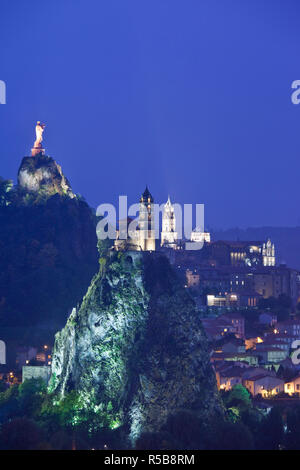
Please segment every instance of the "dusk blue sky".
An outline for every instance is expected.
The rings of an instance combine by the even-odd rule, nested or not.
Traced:
[[[104,202],[116,203],[119,194],[127,194],[130,202],[136,202],[147,183],[156,201],[163,202],[170,193],[171,200],[181,203],[204,203],[206,225],[217,228],[259,226],[268,225],[279,226],[300,224],[300,107],[291,103],[291,83],[300,77],[300,3],[296,0],[110,0],[74,0],[22,1],[0,0],[0,78],[7,84],[7,105],[0,105],[0,176],[15,179],[22,157],[29,154],[35,138],[34,127],[37,120],[46,122],[44,142],[48,154],[56,159],[69,179],[75,192],[82,194],[93,208]]]

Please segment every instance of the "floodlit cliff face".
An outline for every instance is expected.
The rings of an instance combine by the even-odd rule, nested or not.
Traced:
[[[73,310],[64,329],[56,335],[52,366],[50,389],[60,395],[75,389],[81,396],[81,411],[107,413],[111,428],[124,425],[133,441],[143,432],[157,432],[165,423],[169,415],[183,409],[192,410],[205,420],[223,412],[219,399],[214,374],[210,364],[206,338],[195,310],[193,301],[179,283],[176,276],[167,259],[157,253],[115,252],[100,259],[100,271],[94,278],[80,307]]]
[[[25,190],[34,192],[43,191],[50,196],[55,194],[66,195],[73,199],[75,196],[68,181],[64,175],[60,166],[57,162],[50,157],[42,154],[39,154],[33,157],[24,157],[18,172],[18,185]]]

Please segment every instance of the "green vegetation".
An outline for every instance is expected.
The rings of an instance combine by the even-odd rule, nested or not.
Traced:
[[[56,394],[47,392],[44,382],[39,379],[31,379],[18,386],[14,385],[0,393],[0,449],[97,449],[103,449],[105,445],[110,449],[122,449],[131,447],[126,428],[113,420],[113,405],[109,401],[106,407],[90,407],[86,410],[86,403],[83,395],[73,390],[67,393],[59,400]],[[253,450],[277,450],[281,449],[296,450],[300,449],[300,406],[274,407],[268,412],[262,412],[253,405],[248,391],[240,385],[236,385],[231,391],[222,393],[226,414],[203,419],[201,411],[182,409],[169,416],[165,424],[155,432],[144,431],[135,442],[134,449],[159,450],[177,449],[182,450]]]
[[[262,450],[275,450],[284,449],[291,450],[300,448],[300,406],[291,403],[290,405],[272,406],[270,410],[264,411],[256,407],[250,399],[250,394],[242,385],[235,385],[231,391],[227,392],[222,391],[222,397],[226,407],[228,420],[232,423],[238,424],[244,426],[253,443],[255,449]]]
[[[19,386],[15,385],[0,394],[0,449],[70,449],[75,447],[78,449],[103,448],[104,444],[122,449],[122,434],[116,428],[115,423],[110,420],[110,410],[91,410],[87,413],[81,414],[82,406],[80,396],[74,391],[66,394],[62,400],[58,401],[55,395],[47,393],[46,387],[43,381],[39,379],[29,379]]]
[[[11,202],[11,200],[13,184],[12,180],[6,180],[1,177],[0,178],[0,207],[3,207],[8,206]]]
[[[255,407],[252,403],[249,392],[242,385],[238,385],[228,392],[221,392],[226,410],[225,418],[220,417],[216,419],[204,420],[195,413],[185,410],[171,416],[161,430],[156,433],[143,433],[136,442],[136,449],[163,450],[172,449],[189,450],[187,449],[210,450],[278,450],[282,449],[291,450],[300,450],[300,406],[290,405],[291,406],[274,407],[269,411],[263,411]]]

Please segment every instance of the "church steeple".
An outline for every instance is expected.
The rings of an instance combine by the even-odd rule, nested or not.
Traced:
[[[147,184],[144,192],[141,197],[140,202],[143,203],[153,203],[154,201],[154,200],[149,190]]]
[[[168,196],[168,199],[164,206],[162,218],[161,246],[165,246],[176,249],[177,238],[176,225],[175,211],[170,199],[170,196]]]
[[[153,206],[154,200],[147,186],[140,200],[139,225],[139,230],[140,246],[142,251],[155,251],[155,241],[154,218],[154,210]]]

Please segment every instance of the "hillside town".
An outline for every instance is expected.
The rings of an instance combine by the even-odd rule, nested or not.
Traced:
[[[164,253],[175,268],[186,289],[193,298],[209,343],[211,360],[214,369],[219,390],[229,391],[235,385],[240,384],[247,388],[253,398],[269,399],[289,397],[300,398],[300,368],[297,351],[300,334],[299,300],[300,294],[300,275],[298,271],[283,264],[276,264],[275,246],[270,239],[263,241],[212,241],[210,233],[196,229],[191,232],[190,240],[178,240],[174,207],[169,197],[162,212],[162,228],[159,241],[154,239],[153,208],[154,199],[147,187],[140,198],[140,215],[136,233],[128,239],[120,240],[118,230],[112,250],[145,251]],[[30,344],[9,345],[6,354],[8,362],[1,365],[0,379],[7,384],[20,383],[26,379],[40,377],[48,383],[51,373],[51,345],[34,346]],[[203,242],[203,248],[199,250],[185,250],[186,241],[193,243]],[[126,228],[132,220],[128,218],[125,223]]]

